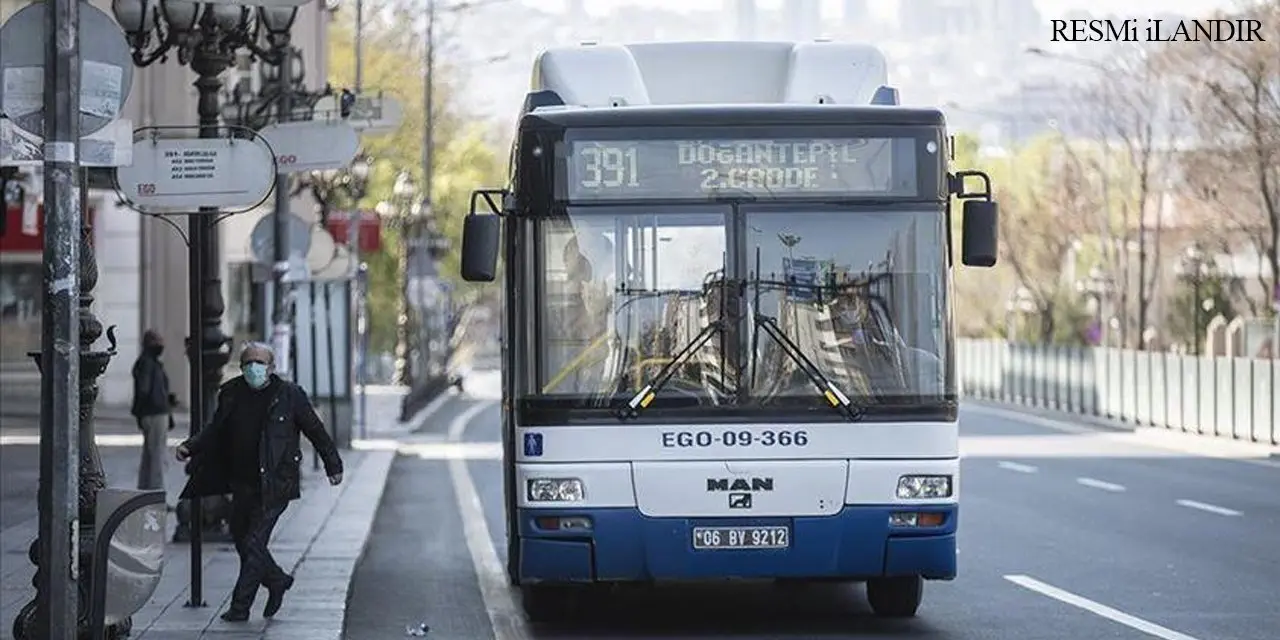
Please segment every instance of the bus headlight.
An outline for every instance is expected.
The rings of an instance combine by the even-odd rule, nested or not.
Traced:
[[[582,480],[575,478],[534,478],[527,481],[527,494],[529,502],[575,502],[582,501],[584,497],[584,490]]]
[[[952,496],[952,478],[948,475],[908,475],[899,477],[896,494],[899,499],[927,499],[946,498]]]

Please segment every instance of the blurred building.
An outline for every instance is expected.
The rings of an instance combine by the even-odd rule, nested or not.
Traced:
[[[787,36],[789,40],[800,41],[812,40],[822,35],[823,31],[820,0],[789,0],[784,6],[783,10],[787,26]]]
[[[758,37],[757,24],[757,9],[755,0],[728,0],[728,12],[732,17],[733,33],[729,34],[730,38],[745,40],[754,40]]]

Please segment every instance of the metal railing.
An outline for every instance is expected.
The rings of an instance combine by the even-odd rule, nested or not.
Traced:
[[[997,340],[959,339],[957,345],[957,376],[963,396],[1120,420],[1137,425],[1274,445],[1280,444],[1280,360],[1193,356],[1162,352],[1013,343]]]

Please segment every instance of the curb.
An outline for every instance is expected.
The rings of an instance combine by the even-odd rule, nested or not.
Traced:
[[[964,397],[962,405],[967,404],[977,407],[1010,411],[1051,419],[1066,420],[1083,423],[1091,426],[1118,432],[1133,432],[1142,426],[1134,424],[1091,414],[1077,413],[1038,406],[973,397]]]
[[[365,553],[395,455],[394,451],[371,451],[366,453],[358,467],[349,470],[350,476],[342,485],[341,493],[333,504],[325,521],[292,567],[292,573],[299,582],[311,585],[321,585],[334,596],[324,598],[330,614],[308,621],[290,620],[288,624],[268,623],[260,636],[264,640],[297,640],[303,630],[308,640],[342,640],[346,630],[346,610],[350,597],[350,583],[355,570]],[[334,610],[339,600],[342,604],[339,612]]]
[[[1045,407],[973,397],[963,397],[963,404],[1016,412],[1044,418],[1076,422],[1090,426],[1117,432],[1135,433],[1141,430],[1151,430],[1183,435],[1187,437],[1202,438],[1209,442],[1222,442],[1250,446],[1274,448],[1280,446],[1266,442],[1258,442],[1222,435],[1185,431],[1160,425],[1141,424],[1104,416],[1066,411]]]
[[[0,421],[12,419],[32,421],[38,423],[42,414],[39,405],[5,399],[0,399]],[[136,421],[133,416],[115,406],[95,406],[94,423],[104,423],[134,425]],[[187,413],[174,414],[175,420],[175,430],[187,426],[190,420]]]
[[[377,513],[380,508],[392,464],[396,455],[395,451],[369,451],[351,484],[340,497],[334,511],[335,517],[329,519],[306,555],[300,560],[298,573],[305,575],[308,563],[324,565],[329,581],[341,584],[340,591],[342,606],[339,628],[325,631],[320,637],[340,640],[346,634],[347,612],[351,595],[351,580],[355,570],[366,553]],[[273,636],[269,626],[264,639],[270,640]]]
[[[1076,433],[1097,433],[1130,434],[1141,439],[1142,446],[1191,454],[1208,458],[1224,459],[1280,469],[1280,447],[1267,443],[1260,443],[1217,435],[1189,432],[1158,426],[1148,426],[1083,414],[1077,414],[1045,408],[967,398],[961,404],[962,410],[967,404],[971,411],[1005,415],[1026,421],[1035,421],[1054,430]]]

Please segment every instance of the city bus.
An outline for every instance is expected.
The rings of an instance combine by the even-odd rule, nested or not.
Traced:
[[[870,46],[830,43],[688,42],[556,48],[539,55],[514,139],[508,188],[476,191],[463,226],[462,277],[471,282],[502,282],[502,395],[507,571],[531,620],[557,618],[593,586],[743,579],[864,582],[871,609],[881,617],[915,616],[925,581],[955,578],[959,487],[958,414],[952,302],[952,198],[963,203],[958,262],[984,268],[996,264],[998,212],[986,174],[949,170],[950,139],[940,110],[900,106],[881,52]]]

